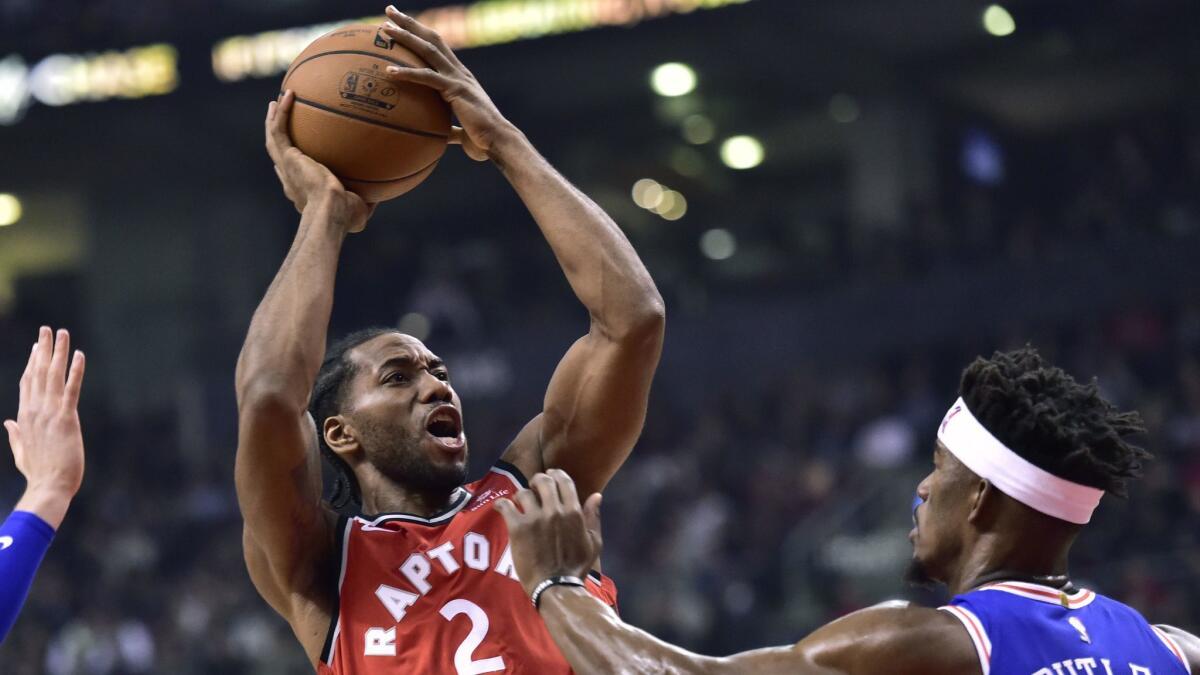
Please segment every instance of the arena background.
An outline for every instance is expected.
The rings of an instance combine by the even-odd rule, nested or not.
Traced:
[[[419,1],[401,7],[440,22],[501,109],[573,180],[622,224],[668,302],[668,336],[644,437],[606,495],[606,570],[618,581],[624,617],[664,638],[710,654],[791,641],[840,613],[896,596],[936,601],[902,586],[910,497],[929,460],[936,422],[954,397],[959,370],[975,355],[1030,342],[1080,378],[1097,377],[1109,398],[1146,414],[1156,461],[1126,502],[1109,498],[1076,549],[1072,573],[1082,583],[1135,605],[1155,620],[1200,630],[1200,62],[1197,5],[1186,0],[1022,0],[1001,8],[966,0],[487,0],[463,6]],[[243,567],[232,475],[235,435],[232,367],[252,311],[284,254],[297,222],[262,151],[261,120],[288,59],[326,23],[380,15],[382,4],[309,0],[0,1],[0,194],[0,247],[0,413],[14,415],[19,372],[38,325],[68,326],[90,358],[83,413],[89,465],[83,490],[52,547],[21,620],[0,651],[3,673],[302,673],[308,668],[286,625],[254,594]],[[534,412],[555,361],[587,323],[545,244],[499,173],[454,151],[419,190],[381,207],[368,230],[346,244],[331,329],[336,335],[367,324],[400,324],[448,359],[463,399],[476,476]],[[10,463],[0,461],[0,504],[14,504],[24,483]]]

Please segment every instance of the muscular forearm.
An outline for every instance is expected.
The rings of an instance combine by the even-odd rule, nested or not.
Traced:
[[[542,596],[540,613],[553,638],[574,671],[582,675],[599,674],[672,673],[683,675],[706,675],[720,672],[720,660],[691,653],[662,641],[643,631],[623,622],[614,612],[582,588],[563,586],[549,588]]]
[[[662,300],[649,274],[624,234],[603,210],[556,171],[518,130],[512,129],[498,137],[492,148],[491,156],[529,210],[551,247],[573,290],[597,323],[610,334],[620,336],[648,325],[654,327],[660,325],[663,312]]]
[[[236,378],[239,400],[257,383],[292,398],[297,409],[303,409],[324,355],[327,328],[331,312],[338,256],[345,236],[345,226],[336,219],[326,200],[316,198],[306,206],[293,244],[285,260],[254,315],[238,363]]]

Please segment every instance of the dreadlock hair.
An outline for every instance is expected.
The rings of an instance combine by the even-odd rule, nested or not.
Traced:
[[[357,370],[356,365],[347,357],[350,350],[380,335],[397,332],[395,328],[371,327],[353,332],[343,337],[330,346],[317,375],[310,401],[309,410],[316,423],[319,445],[322,456],[333,471],[334,481],[329,498],[330,505],[338,512],[358,512],[361,508],[361,491],[355,476],[349,465],[328,446],[324,437],[323,428],[325,420],[340,413],[343,409],[347,387]]]
[[[996,351],[990,359],[978,358],[965,369],[960,384],[960,396],[980,423],[999,440],[1031,463],[1059,477],[1123,497],[1126,493],[1126,481],[1141,476],[1142,462],[1152,456],[1147,451],[1126,441],[1124,437],[1145,432],[1141,415],[1135,411],[1121,412],[1100,396],[1096,380],[1081,385],[1060,368],[1047,365],[1034,347],[1027,345],[1022,348],[1005,352]]]

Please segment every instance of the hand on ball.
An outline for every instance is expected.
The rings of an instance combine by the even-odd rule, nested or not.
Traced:
[[[376,205],[367,203],[358,195],[345,189],[339,180],[325,167],[294,146],[288,132],[288,120],[294,101],[294,95],[289,89],[278,102],[272,101],[269,105],[265,122],[266,134],[266,147],[286,195],[302,214],[309,203],[325,199],[333,209],[333,217],[344,224],[347,232],[354,233],[364,229],[367,221],[374,212]]]
[[[460,144],[468,156],[478,161],[490,159],[495,145],[503,134],[516,133],[515,127],[502,115],[473,75],[461,62],[437,32],[402,13],[393,6],[389,6],[386,11],[389,21],[382,26],[382,30],[398,43],[422,58],[431,68],[393,66],[387,67],[387,77],[398,82],[409,82],[427,86],[439,92],[452,109],[462,127],[453,129],[449,142]]]

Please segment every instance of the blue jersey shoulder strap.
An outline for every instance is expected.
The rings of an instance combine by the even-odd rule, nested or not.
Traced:
[[[1021,582],[1002,582],[990,584],[955,597],[950,604],[940,608],[962,623],[977,650],[983,675],[1185,675],[1191,672],[1181,649],[1169,636],[1149,624],[1138,612],[1114,600],[1085,589],[1068,592],[1041,585]]]

